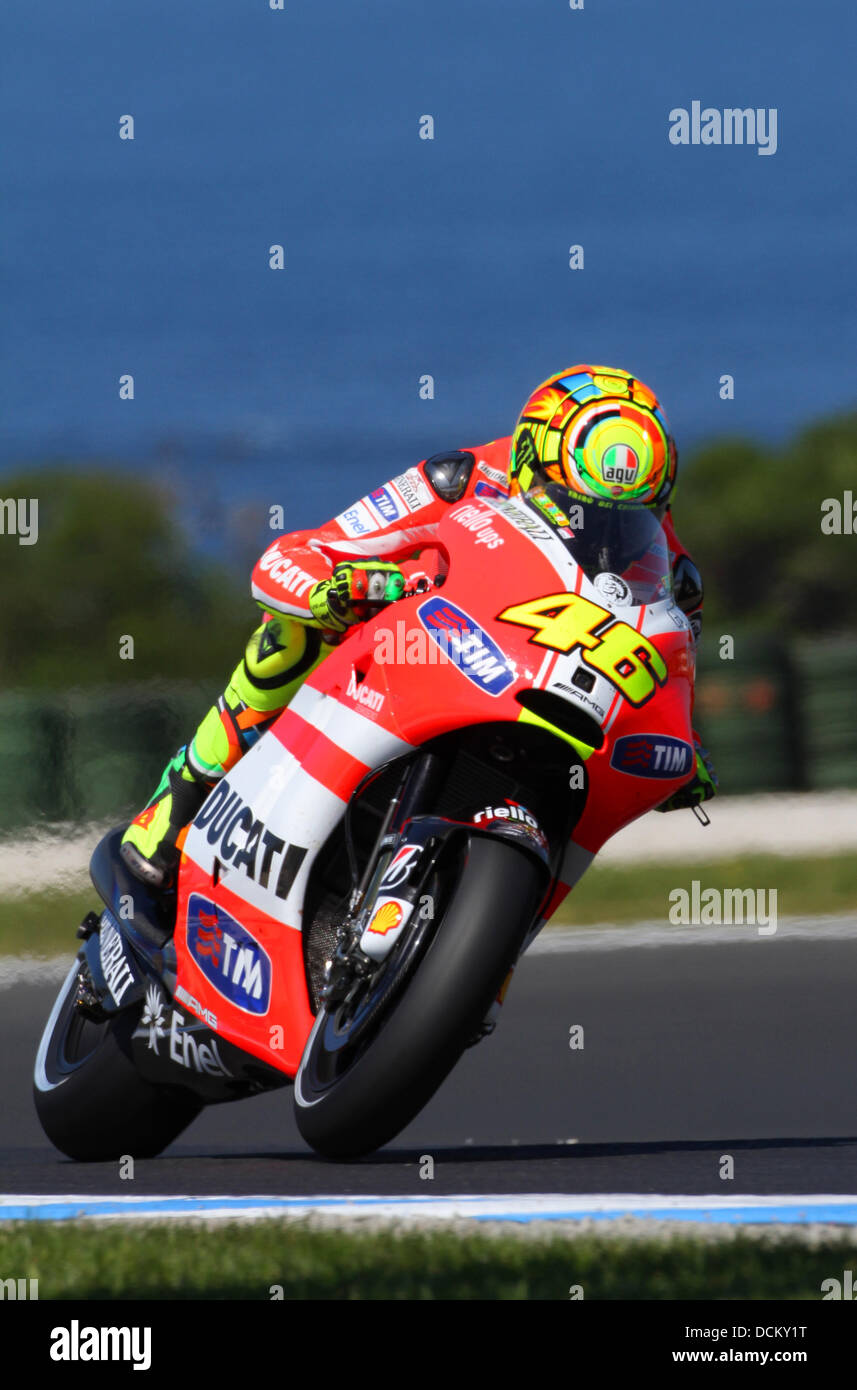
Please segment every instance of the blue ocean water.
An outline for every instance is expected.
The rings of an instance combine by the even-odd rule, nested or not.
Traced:
[[[47,458],[106,459],[168,479],[186,499],[288,504],[289,525],[309,525],[424,454],[506,435],[530,389],[551,372],[583,360],[626,366],[659,392],[684,451],[715,434],[744,432],[775,441],[823,414],[855,406],[855,274],[857,84],[852,80],[857,17],[847,0],[723,0],[715,6],[676,0],[586,0],[579,11],[560,0],[362,0],[288,0],[276,11],[264,0],[155,0],[136,6],[108,0],[6,0],[0,23],[3,299],[0,470]],[[674,146],[668,139],[670,110],[692,104],[777,109],[777,153],[765,157],[749,146]],[[135,400],[118,399],[121,374],[134,374]],[[719,399],[721,374],[734,375],[734,401]],[[270,245],[284,245],[284,270],[269,269]],[[120,116],[134,117],[134,141],[119,139]],[[569,269],[570,245],[584,247],[584,269]],[[419,139],[421,116],[433,116],[434,140]],[[434,399],[419,399],[422,375],[434,377]]]

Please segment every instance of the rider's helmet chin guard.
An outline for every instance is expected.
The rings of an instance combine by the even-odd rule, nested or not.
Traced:
[[[509,467],[510,495],[515,496],[549,484],[558,484],[568,490],[570,503],[576,496],[646,506],[662,521],[676,481],[677,451],[665,413],[650,388],[621,369],[579,364],[550,377],[535,390],[525,404],[512,437]]]

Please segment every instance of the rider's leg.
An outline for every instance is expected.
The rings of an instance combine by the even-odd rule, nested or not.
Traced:
[[[120,852],[133,873],[156,888],[167,886],[175,871],[179,856],[175,841],[180,831],[191,821],[213,785],[233,767],[295,695],[302,682],[329,651],[317,630],[281,617],[270,617],[254,632],[224,694],[208,712],[188,745],[182,747],[167,765],[158,788],[144,810],[134,818],[124,836]]]

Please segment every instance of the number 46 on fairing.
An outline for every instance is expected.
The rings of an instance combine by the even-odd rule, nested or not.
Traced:
[[[497,616],[499,620],[535,630],[529,641],[566,654],[579,646],[585,662],[608,679],[633,706],[643,705],[667,679],[667,667],[659,651],[648,639],[606,609],[580,595],[563,592],[542,597],[508,607]]]

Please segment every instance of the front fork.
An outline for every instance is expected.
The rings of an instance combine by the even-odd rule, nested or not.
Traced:
[[[430,805],[446,771],[443,759],[433,752],[424,751],[407,765],[381,826],[372,851],[360,878],[353,849],[349,848],[355,885],[349,901],[349,910],[321,994],[321,1002],[328,1006],[344,998],[352,988],[378,968],[412,923],[420,936],[428,929],[436,910],[432,895],[424,892],[446,847],[458,837],[489,833],[511,840],[538,856],[544,866],[546,889],[553,878],[547,842],[539,846],[522,826],[500,822],[489,831],[477,829],[472,823],[419,813],[422,806]],[[474,1041],[494,1030],[494,1019],[511,978],[511,969],[482,1031]]]
[[[383,878],[406,823],[424,802],[428,801],[441,780],[444,768],[441,760],[435,753],[423,752],[405,768],[398,788],[384,818],[373,850],[369,857],[362,877],[352,893],[349,903],[349,915],[357,914],[366,902],[371,900]]]
[[[436,859],[433,829],[422,817],[409,842],[401,845],[406,828],[421,805],[430,799],[442,778],[444,767],[441,759],[433,752],[422,752],[406,766],[360,878],[350,832],[350,819],[360,794],[349,805],[346,833],[355,884],[349,900],[348,912],[320,995],[325,1006],[344,998],[355,982],[366,978],[385,959],[412,917],[418,891],[424,885]],[[424,914],[424,923],[434,914]],[[450,822],[437,822],[447,828]]]

